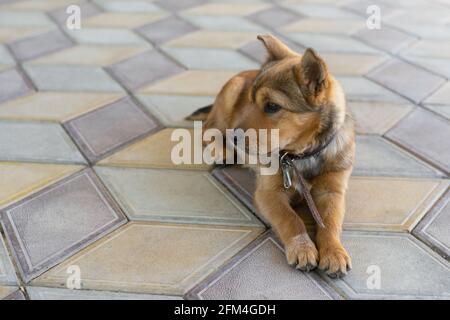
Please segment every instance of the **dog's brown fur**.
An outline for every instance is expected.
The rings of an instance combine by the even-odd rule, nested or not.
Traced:
[[[345,208],[345,194],[354,159],[354,131],[352,119],[346,112],[345,99],[341,86],[329,72],[325,63],[313,50],[309,49],[302,56],[294,52],[273,36],[257,36],[264,43],[269,55],[267,62],[258,70],[241,72],[226,83],[218,95],[209,114],[203,110],[205,120],[204,129],[216,128],[225,133],[225,129],[235,128],[250,129],[279,129],[281,149],[296,155],[314,149],[332,139],[319,156],[295,162],[310,185],[313,198],[325,224],[325,228],[317,228],[315,244],[308,235],[304,223],[291,206],[298,193],[284,188],[281,170],[275,175],[258,175],[254,201],[257,208],[271,224],[284,244],[288,263],[300,269],[309,271],[317,266],[332,277],[345,275],[351,267],[351,260],[341,243],[340,238]],[[283,108],[274,114],[264,112],[264,107],[269,101]],[[197,119],[202,119],[202,111],[193,115]]]

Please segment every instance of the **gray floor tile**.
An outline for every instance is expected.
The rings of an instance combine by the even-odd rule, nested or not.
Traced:
[[[344,292],[349,298],[356,299],[450,299],[450,267],[449,263],[412,236],[405,233],[386,233],[344,232],[342,237],[343,243],[352,258],[353,268],[346,277],[340,280],[327,279],[331,285]],[[377,277],[380,281],[378,288],[376,281]]]
[[[254,172],[250,169],[244,168],[237,166],[227,166],[225,167],[216,169],[212,172],[213,176],[226,186],[230,192],[246,205],[250,210],[255,211],[253,204],[253,195],[256,188],[256,177]]]
[[[244,45],[237,50],[243,53],[260,63],[264,63],[268,57],[267,51],[264,46],[259,40],[255,40]],[[299,44],[292,41],[284,37],[279,37],[290,49],[298,53],[304,52],[305,48]]]
[[[257,219],[227,192],[225,188],[212,178],[208,172],[195,171],[122,168],[97,166],[96,171],[119,203],[132,220],[167,221],[182,223],[199,223],[228,225],[261,226]]]
[[[162,8],[163,8],[171,12],[176,12],[194,7],[199,5],[204,4],[208,1],[205,0],[159,0],[154,2],[156,3],[156,4]]]
[[[150,2],[146,1],[136,1],[118,0],[114,1],[106,0],[95,0],[93,1],[103,9],[107,11],[114,12],[139,13],[137,12],[159,12],[160,10],[158,6]]]
[[[0,160],[7,161],[44,162],[71,163],[86,163],[83,157],[71,140],[59,124],[52,123],[15,122],[3,121],[0,124]]]
[[[27,73],[40,91],[78,91],[101,92],[119,92],[123,91],[122,87],[117,83],[102,69],[97,67],[75,66],[26,65],[24,67]]]
[[[319,3],[318,4],[312,3],[291,3],[287,2],[284,6],[292,10],[308,17],[318,18],[333,19],[362,19],[356,14],[348,10],[342,9],[332,5]]]
[[[23,279],[27,282],[119,226],[126,221],[124,216],[95,176],[91,171],[85,170],[35,194],[31,197],[20,202],[4,210],[1,215],[1,221],[7,238],[19,267]]]
[[[198,28],[187,22],[179,18],[175,17],[170,17],[163,20],[158,21],[137,29],[140,34],[152,42],[156,44],[160,44],[192,32],[198,30]]]
[[[78,30],[70,30],[67,32],[76,42],[80,44],[91,45],[111,45],[134,46],[145,46],[150,48],[152,46],[150,44],[132,30],[124,28],[91,28],[85,27]]]
[[[8,100],[13,99],[31,92],[31,89],[25,80],[22,74],[21,74],[15,69],[10,69],[0,73],[0,89],[1,87],[0,96],[0,103]]]
[[[423,109],[416,109],[402,120],[387,133],[387,137],[393,140],[416,153],[429,160],[449,174],[450,172],[450,128],[449,121]]]
[[[304,46],[311,47],[318,51],[320,55],[320,53],[328,52],[345,53],[370,53],[374,54],[379,53],[379,51],[367,45],[360,41],[344,35],[317,34],[309,33],[291,33],[286,35],[287,37],[300,44]]]
[[[212,70],[216,69],[223,70],[238,70],[257,69],[259,65],[240,53],[234,50],[226,49],[204,48],[171,48],[170,47],[162,49],[176,60],[189,69],[205,69]]]
[[[376,136],[357,136],[356,145],[356,159],[353,174],[360,176],[382,176],[405,177],[443,177],[444,175],[418,159],[380,137]]]
[[[364,28],[357,32],[354,36],[364,42],[375,47],[388,52],[395,53],[407,46],[411,44],[417,40],[417,38],[402,32],[396,29],[384,26],[380,29],[375,29],[371,30],[366,28]]]
[[[435,206],[425,217],[419,224],[413,232],[418,237],[423,241],[440,252],[447,260],[450,259],[450,236],[448,228],[450,224],[450,191],[443,196]]]
[[[36,36],[19,40],[9,44],[10,47],[14,55],[20,60],[28,60],[72,46],[72,42],[59,30],[54,30]]]
[[[413,64],[417,65],[431,71],[448,79],[450,79],[450,61],[447,59],[430,58],[424,57],[417,57],[410,55],[404,55],[403,57],[407,60]]]
[[[183,18],[199,28],[211,30],[222,31],[237,31],[260,32],[267,32],[266,28],[258,25],[248,20],[243,17],[237,16],[223,16],[213,15],[209,16],[203,15],[183,15]]]
[[[14,268],[10,259],[9,254],[5,245],[5,243],[0,234],[0,286],[13,286],[17,284],[18,283],[15,272]]]
[[[372,81],[364,77],[338,76],[338,80],[343,87],[345,93],[348,100],[361,101],[393,102],[398,103],[407,103],[408,101],[404,98],[399,95]]]
[[[66,123],[65,126],[88,159],[92,162],[96,162],[107,154],[129,142],[150,132],[158,127],[157,123],[149,117],[128,97],[111,104],[83,115]]]
[[[422,69],[401,61],[392,59],[378,68],[368,74],[369,78],[407,97],[417,103],[421,101],[438,88],[441,84],[445,82],[445,79]]]
[[[77,4],[79,6],[82,13],[82,19],[84,19],[101,13],[102,12],[97,6],[92,3],[86,1],[81,3]],[[62,8],[56,9],[48,13],[53,19],[57,21],[58,24],[62,25],[66,25],[68,15],[66,11],[68,7],[64,7]]]
[[[231,300],[264,299],[287,300],[297,299],[306,300],[319,300],[340,299],[339,295],[332,291],[315,273],[304,273],[291,267],[287,264],[284,252],[282,248],[270,233],[263,236],[238,254],[233,260],[211,277],[203,282],[186,296],[189,299],[213,300],[218,299]]]
[[[266,26],[270,28],[276,28],[281,27],[287,24],[295,22],[301,19],[299,14],[295,14],[291,11],[284,9],[280,7],[273,7],[254,13],[246,17],[246,18],[255,22],[262,25]]]
[[[109,68],[114,75],[124,86],[130,90],[135,90],[143,86],[164,78],[166,78],[177,74],[185,70],[185,69],[166,56],[157,51],[148,51],[150,52],[145,52],[111,66]]]

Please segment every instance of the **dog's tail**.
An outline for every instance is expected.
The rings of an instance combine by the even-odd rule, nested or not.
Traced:
[[[199,109],[195,111],[190,115],[185,118],[186,120],[197,121],[205,121],[213,106],[212,104],[207,106],[206,106]]]

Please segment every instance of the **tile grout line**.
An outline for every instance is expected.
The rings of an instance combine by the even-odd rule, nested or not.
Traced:
[[[429,159],[413,150],[410,150],[409,148],[398,142],[389,137],[385,134],[385,135],[381,136],[381,138],[385,139],[398,147],[414,157],[424,162],[430,166],[435,169],[440,173],[444,174],[446,176],[438,179],[449,179],[450,177],[450,172],[448,172],[443,168],[439,165],[433,162]],[[394,127],[389,130],[389,131],[393,129],[396,125]]]

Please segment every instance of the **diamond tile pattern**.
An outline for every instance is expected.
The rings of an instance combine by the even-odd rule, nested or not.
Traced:
[[[403,233],[375,233],[349,232],[343,234],[343,243],[353,260],[353,269],[344,279],[333,281],[331,284],[345,293],[349,298],[366,299],[450,299],[450,270],[448,262],[411,236]],[[379,289],[369,289],[367,285],[368,276],[375,274],[374,272],[380,272],[381,278],[381,285]]]
[[[248,58],[233,50],[225,49],[220,49],[210,48],[206,49],[184,48],[165,48],[164,50],[171,56],[189,69],[214,69],[225,70],[229,69],[233,70],[250,69],[255,69],[259,66]]]
[[[415,42],[416,38],[400,31],[396,29],[385,26],[382,27],[384,28],[371,30],[366,28],[359,30],[354,36],[359,39],[368,44],[380,49],[393,53],[397,52],[403,48]]]
[[[17,289],[17,287],[7,286],[0,286],[0,300],[5,300],[9,299],[9,298]]]
[[[130,98],[125,98],[99,109],[81,116],[65,124],[67,129],[88,158],[91,162],[95,162],[107,153],[115,149],[132,140],[144,135],[157,128],[157,123],[146,115]]]
[[[343,1],[321,0],[250,1],[226,0],[0,0],[0,243],[0,299],[214,299],[450,299],[449,265],[450,105],[450,9],[448,0],[347,0]],[[194,132],[194,123],[184,119],[201,107],[211,105],[224,83],[241,70],[258,69],[268,55],[257,34],[273,34],[299,54],[308,47],[315,48],[344,89],[348,109],[356,123],[356,163],[347,190],[343,240],[353,259],[353,270],[342,280],[331,280],[319,271],[305,273],[287,267],[282,247],[265,219],[253,205],[256,176],[249,168],[203,164],[175,164],[171,158],[172,148],[180,142],[172,140],[172,135]],[[73,4],[81,6],[83,28],[68,30],[66,7]],[[67,290],[67,266],[79,265],[82,276],[82,290]],[[377,4],[382,10],[382,29],[367,28],[367,7]],[[313,237],[316,225],[305,203],[292,204]],[[369,289],[368,282],[379,269],[381,273],[381,288]],[[194,159],[193,151],[203,149],[200,143],[184,156]]]
[[[356,175],[383,176],[412,177],[442,177],[442,174],[418,159],[411,154],[406,152],[385,140],[376,136],[358,136],[356,144],[356,157],[355,166],[353,172]]]
[[[39,56],[63,49],[72,45],[72,43],[62,32],[58,31],[50,31],[50,32],[42,34],[35,37],[19,40],[10,44],[10,48],[17,58],[21,60],[26,60],[38,57]]]
[[[86,163],[83,157],[61,126],[53,123],[19,122],[2,121],[0,124],[0,160],[7,161],[55,162],[68,163]]]
[[[41,121],[64,122],[112,102],[119,99],[122,95],[118,93],[96,93],[74,92],[36,92],[36,93],[20,98],[3,103],[0,108],[0,118],[8,120],[22,120]]]
[[[164,19],[139,28],[138,30],[141,35],[149,40],[153,43],[160,44],[184,35],[192,32],[199,29],[184,20],[174,17],[170,17],[165,19]]]
[[[17,284],[17,280],[14,268],[11,261],[3,239],[0,236],[0,287],[8,285],[15,285]],[[1,293],[0,294],[0,298],[3,294]],[[2,290],[0,288],[0,293]],[[5,296],[4,292],[3,296]]]
[[[69,178],[34,195],[29,199],[22,201],[4,210],[1,215],[1,221],[7,237],[20,268],[20,272],[25,281],[29,281],[35,277],[110,231],[126,221],[120,210],[109,197],[95,176],[89,171],[84,171]]]
[[[211,300],[242,300],[255,299],[260,300],[264,299],[287,300],[297,299],[306,300],[327,300],[340,297],[337,293],[332,291],[314,274],[302,273],[298,270],[289,267],[286,262],[284,252],[282,248],[271,234],[263,237],[240,253],[241,254],[225,267],[223,272],[209,279],[195,289],[195,291],[188,294],[188,298]]]
[[[15,69],[9,69],[0,73],[0,86],[2,89],[0,92],[0,103],[26,94],[31,92],[31,89],[24,78],[22,74],[21,74]]]
[[[448,121],[427,111],[421,109],[417,109],[402,120],[398,125],[391,129],[387,135],[389,138],[407,147],[442,168],[445,172],[450,173],[450,140],[446,139],[436,139],[436,133],[443,137],[450,137],[450,127]],[[415,134],[420,131],[420,135]]]
[[[366,134],[376,134],[381,135],[391,128],[408,113],[412,110],[413,106],[408,104],[380,102],[358,101],[349,101],[347,105],[351,111],[356,123],[356,129],[357,133]]]
[[[0,186],[0,209],[13,202],[21,199],[77,171],[81,170],[83,166],[70,165],[52,164],[22,163],[18,162],[0,162],[0,171],[2,178],[2,183]]]
[[[447,192],[428,215],[423,219],[414,231],[414,233],[422,240],[442,252],[445,258],[449,259],[450,255],[450,237],[446,228],[449,224],[450,220],[450,192]]]
[[[192,152],[189,163],[175,164],[172,160],[171,156],[173,147],[179,144],[179,142],[170,140],[175,129],[166,128],[141,140],[140,140],[108,157],[100,162],[101,165],[106,165],[132,167],[162,168],[183,169],[194,169],[207,170],[212,166],[205,163],[199,164],[194,164],[194,156],[195,148],[190,149]],[[189,131],[193,144],[195,141],[195,136],[193,130]]]
[[[193,127],[193,122],[191,121],[185,120],[185,118],[201,107],[211,105],[214,101],[214,97],[203,96],[163,95],[139,95],[138,98],[144,105],[149,112],[156,116],[161,123],[167,127]]]
[[[259,226],[257,219],[234,199],[209,173],[205,172],[174,170],[132,169],[105,167],[97,167],[96,170],[111,192],[132,220],[145,220],[202,223],[232,225],[242,225]],[[160,185],[163,180],[165,185]]]
[[[183,68],[175,63],[167,57],[156,51],[152,51],[150,52],[146,52],[119,63],[115,65],[111,66],[111,70],[115,77],[119,79],[121,83],[125,85],[129,90],[133,90],[144,85],[176,74],[185,70]]]
[[[44,64],[48,65],[57,64],[77,65],[86,66],[107,66],[125,60],[145,51],[147,51],[148,47],[140,45],[112,46],[114,47],[98,45],[78,45],[73,47],[50,54],[46,55],[43,57],[35,59],[30,62],[33,64]]]
[[[349,182],[346,213],[344,221],[344,229],[375,230],[387,230],[410,231],[432,206],[449,186],[449,182],[445,180],[414,179],[398,178],[366,177],[352,177]]]
[[[140,93],[172,94],[182,95],[180,94],[195,95],[216,95],[220,90],[224,83],[228,80],[236,73],[232,71],[198,70],[190,70],[169,78],[143,88]]]
[[[417,103],[421,101],[440,86],[440,85],[444,83],[444,79],[421,69],[406,63],[399,61],[392,60],[369,74],[368,77],[396,91]],[[400,74],[409,80],[406,81],[398,76]]]
[[[131,223],[99,241],[37,279],[34,283],[42,285],[65,286],[66,266],[74,264],[78,265],[83,272],[82,288],[118,291],[129,291],[162,294],[183,294],[196,283],[204,278],[250,242],[255,239],[262,229],[245,227],[221,227],[148,223]],[[183,268],[178,267],[183,260]],[[187,256],[187,251],[192,253]]]
[[[83,290],[73,290],[56,288],[36,287],[29,286],[27,290],[31,300],[181,300],[180,297],[164,295],[136,294],[103,291]]]
[[[98,67],[74,66],[25,65],[25,70],[40,91],[76,91],[99,92],[122,92],[123,90],[120,85],[113,80],[104,70]],[[70,81],[65,80],[70,79]]]

